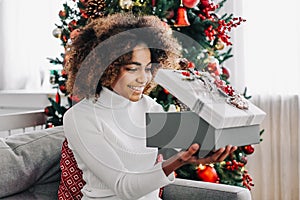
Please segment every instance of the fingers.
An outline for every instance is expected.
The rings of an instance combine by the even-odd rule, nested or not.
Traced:
[[[187,151],[181,153],[180,157],[179,159],[184,162],[186,162],[194,157],[194,154],[198,151],[200,147],[199,145],[195,143],[196,144],[193,144],[189,147]]]
[[[237,148],[236,146],[232,147],[231,145],[227,145],[225,148],[221,148],[215,151],[212,151],[213,153],[207,157],[202,159],[199,159],[199,163],[202,164],[209,164],[223,161],[227,156],[234,152]]]
[[[196,153],[199,149],[200,148],[199,144],[195,144],[197,143],[193,144],[189,147],[188,152],[192,153],[192,155]]]
[[[237,148],[236,146],[227,145],[225,148],[221,148],[217,150],[215,150],[211,152],[212,154],[204,158],[197,158],[194,154],[199,151],[200,146],[198,144],[194,144],[190,146],[187,151],[181,152],[178,155],[178,160],[185,163],[205,164],[207,164],[219,162],[223,161],[227,156],[234,152]]]
[[[232,146],[231,145],[227,145],[225,149],[223,147],[224,150],[219,156],[215,162],[221,162],[222,161],[229,155],[232,148]]]
[[[237,146],[233,146],[231,149],[230,154],[234,152],[236,150],[237,150],[238,147]]]
[[[220,162],[224,160],[227,156],[234,152],[237,148],[236,146],[227,145],[225,148],[222,148],[217,151],[217,155],[213,155],[214,162]]]
[[[223,148],[221,148],[219,149],[210,156],[206,158],[209,160],[209,163],[220,162],[221,159],[223,158],[226,151],[225,150],[227,149]]]

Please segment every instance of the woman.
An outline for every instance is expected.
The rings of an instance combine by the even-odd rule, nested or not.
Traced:
[[[79,35],[70,46],[66,68],[68,75],[67,89],[71,93],[84,99],[68,110],[64,117],[64,129],[69,146],[72,150],[78,165],[83,173],[83,178],[86,183],[82,190],[83,199],[160,199],[158,193],[160,188],[174,181],[174,175],[173,171],[185,164],[192,163],[202,164],[221,161],[237,148],[228,146],[215,152],[210,156],[205,158],[198,158],[194,155],[199,149],[199,144],[193,144],[185,151],[183,151],[165,161],[156,164],[157,148],[146,148],[145,119],[145,113],[152,111],[163,111],[161,106],[145,94],[149,92],[154,86],[152,79],[159,67],[172,67],[177,66],[175,60],[180,57],[180,47],[170,33],[169,29],[155,16],[142,16],[136,17],[130,14],[116,14],[93,21],[80,31]]]

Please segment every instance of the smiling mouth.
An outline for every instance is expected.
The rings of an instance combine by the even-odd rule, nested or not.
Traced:
[[[144,86],[133,86],[129,85],[128,87],[133,90],[135,91],[142,92],[144,90]]]

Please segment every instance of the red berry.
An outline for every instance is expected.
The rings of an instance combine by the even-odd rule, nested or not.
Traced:
[[[48,115],[49,113],[49,109],[46,107],[44,110],[45,114]]]
[[[63,78],[67,78],[67,74],[65,70],[63,70],[61,71],[61,75]]]
[[[232,164],[232,162],[231,161],[227,161],[226,164],[227,166],[231,166]]]
[[[190,76],[190,72],[186,71],[184,71],[183,70],[182,75],[190,77],[188,76]]]
[[[164,90],[163,88],[164,93],[168,95],[169,93],[169,91],[168,90],[164,88]]]
[[[55,126],[50,122],[49,121],[46,125],[46,128],[51,128]]]

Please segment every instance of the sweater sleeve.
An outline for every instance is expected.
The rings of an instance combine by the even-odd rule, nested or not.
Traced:
[[[174,175],[172,174],[167,177],[164,173],[162,169],[161,163],[157,164],[152,168],[139,172],[131,172],[126,169],[117,154],[104,137],[102,133],[96,130],[92,125],[90,127],[88,124],[84,125],[79,121],[75,117],[74,111],[70,110],[64,115],[64,131],[69,143],[72,147],[75,154],[77,154],[86,167],[102,181],[121,199],[136,199],[164,186],[174,181]],[[80,126],[84,126],[83,130]]]

